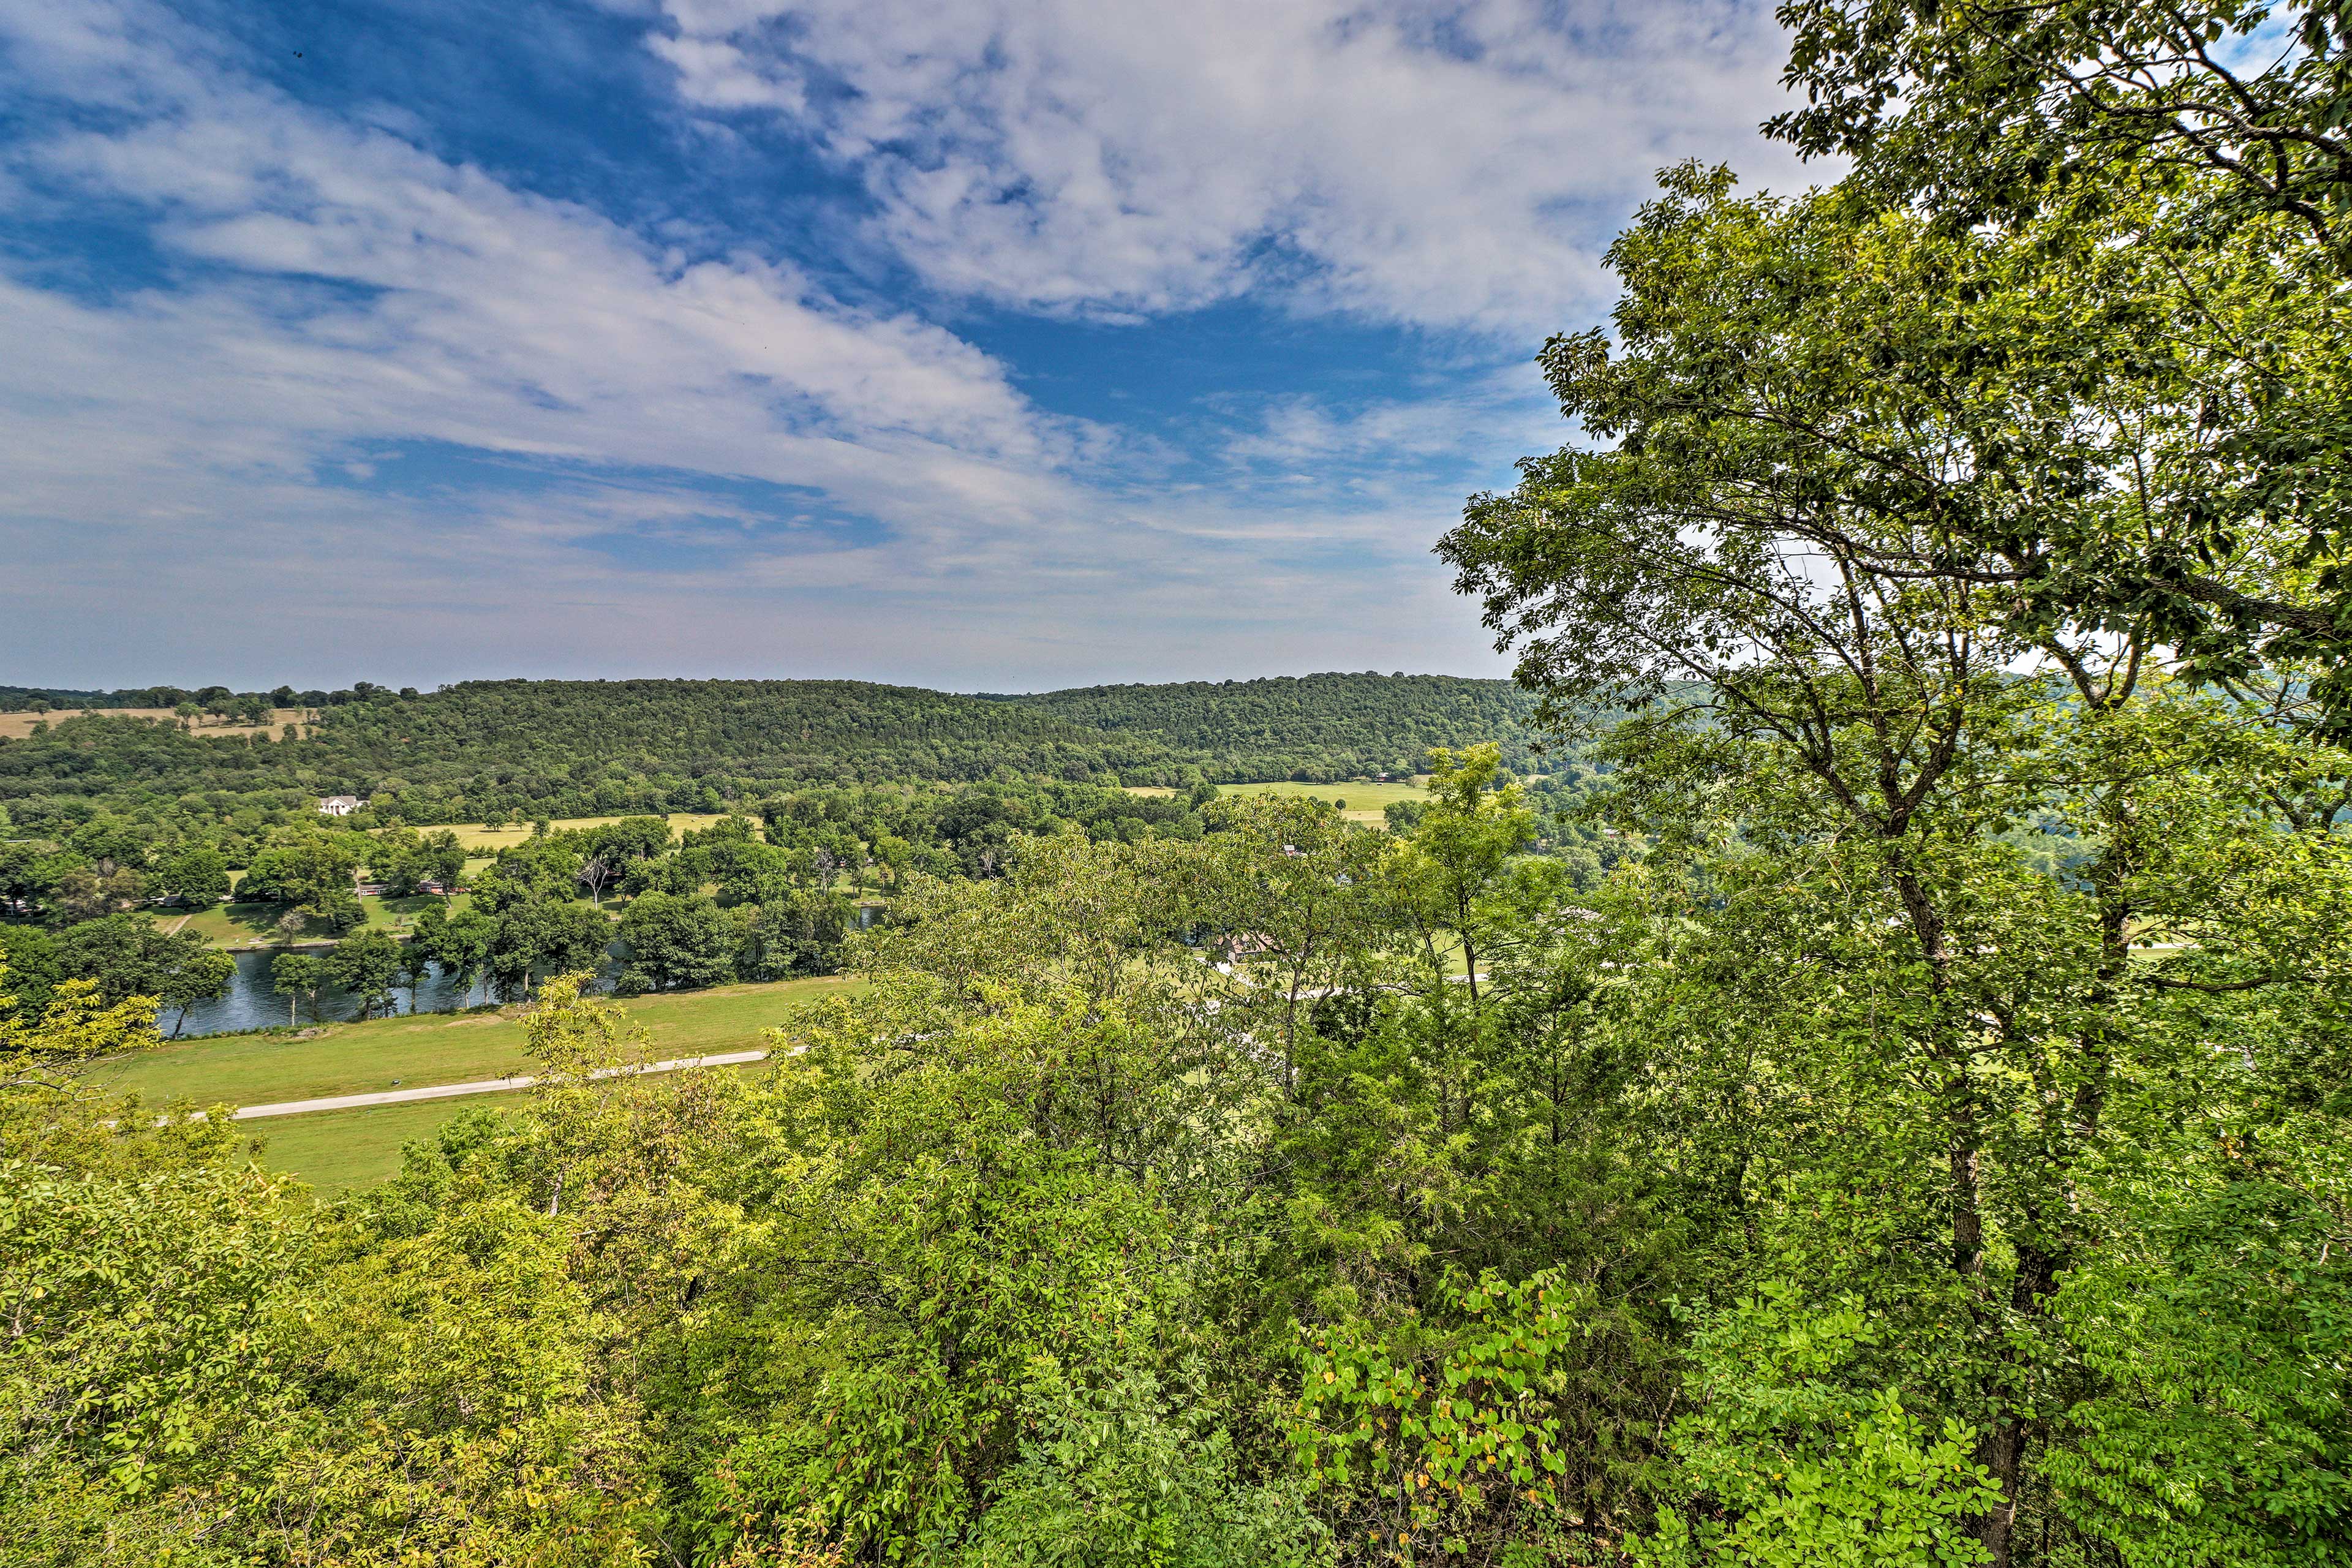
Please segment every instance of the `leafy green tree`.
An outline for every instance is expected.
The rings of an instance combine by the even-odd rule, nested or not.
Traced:
[[[254,856],[240,888],[247,898],[287,904],[309,920],[340,931],[360,924],[364,917],[355,892],[355,877],[373,844],[362,835],[310,830],[299,832]]]
[[[0,840],[0,900],[28,904],[41,898],[54,883],[53,858],[32,840]]]
[[[2309,916],[2343,897],[2326,806],[2347,760],[2314,737],[2305,681],[2291,666],[2200,685],[2218,667],[2196,646],[2175,679],[2161,646],[2183,623],[2078,590],[2153,539],[2192,539],[2198,515],[2174,500],[2211,452],[2193,377],[2084,360],[2103,331],[2142,256],[2119,251],[2072,294],[2052,294],[2033,244],[1944,230],[1907,212],[1856,214],[1845,196],[1737,202],[1723,177],[1684,169],[1610,254],[1627,283],[1615,352],[1596,333],[1553,340],[1544,360],[1565,411],[1608,447],[1529,459],[1516,491],[1475,498],[1443,548],[1558,710],[1646,700],[1650,708],[1614,736],[1619,818],[1665,848],[1696,886],[1675,913],[1702,933],[1676,962],[1697,981],[1651,1005],[1677,1022],[1666,1074],[1701,1102],[1743,1105],[1780,1145],[1709,1136],[1728,1194],[1780,1193],[1739,1218],[1757,1252],[1802,1277],[1793,1310],[1821,1312],[1849,1293],[1891,1325],[1876,1360],[1842,1389],[1880,1447],[1822,1465],[1883,1465],[1887,1486],[1929,1465],[1965,1510],[1906,1515],[1953,1552],[2009,1563],[2033,1522],[2092,1553],[2126,1551],[2125,1513],[2066,1489],[2077,1449],[2047,1403],[2084,1365],[2060,1305],[2065,1280],[2100,1277],[2118,1260],[2122,1232],[2082,1220],[2082,1193],[2151,1124],[2265,1100],[2252,1082],[2203,1100],[2190,1043],[2228,997],[2279,986],[2332,994],[2341,960]],[[2274,530],[2244,538],[2228,570],[2250,592],[2292,585],[2298,569]],[[2037,813],[2058,817],[2077,847],[2063,879],[2043,874],[2003,835]],[[1801,1497],[1716,1490],[1712,1506],[1753,1522],[1799,1517]],[[2229,863],[2279,895],[2200,900]],[[2176,958],[2137,957],[2133,931],[2183,931]],[[1771,1424],[1714,1409],[1766,1461]],[[2271,819],[2211,808],[2221,798],[2264,799]],[[2300,1549],[2300,1526],[2271,1519],[2276,1551]],[[1935,1458],[1958,1429],[1970,1470]],[[1762,1398],[1725,1384],[1705,1400]]]
[[[156,874],[155,885],[184,904],[208,905],[229,894],[231,886],[226,859],[217,849],[205,844],[189,844],[168,856]]]
[[[95,982],[106,1001],[118,1004],[135,996],[147,996],[174,1012],[174,1034],[193,1004],[224,995],[235,978],[234,959],[210,946],[198,932],[165,934],[153,921],[129,915],[113,915],[71,927],[58,934],[55,948],[58,968],[65,974]]]
[[[818,975],[837,973],[844,961],[845,942],[856,922],[856,908],[843,895],[812,889],[787,889],[776,892],[760,905],[741,934],[736,969],[741,977],[772,980],[794,975]]]
[[[124,868],[109,873],[89,864],[70,865],[57,872],[47,891],[46,901],[54,916],[68,922],[92,921],[140,906],[147,896],[147,879],[138,870]]]
[[[889,885],[894,890],[901,886],[912,858],[912,847],[908,840],[894,834],[885,832],[877,835],[873,842],[873,857],[882,868]]]
[[[1428,801],[1395,872],[1395,880],[1433,969],[1444,970],[1441,943],[1461,952],[1471,1003],[1475,1008],[1480,1001],[1481,966],[1497,938],[1500,896],[1513,862],[1535,839],[1535,816],[1517,782],[1499,778],[1500,749],[1490,745],[1475,747],[1459,755],[1442,748],[1433,752]]]
[[[582,858],[576,848],[554,837],[537,837],[502,849],[490,868],[474,882],[475,906],[494,916],[522,904],[570,898],[578,879]]]
[[[1381,881],[1391,847],[1383,838],[1317,800],[1261,796],[1221,799],[1210,810],[1211,836],[1203,844],[1207,875],[1192,907],[1244,984],[1222,1005],[1255,1019],[1276,1047],[1286,1089],[1295,1083],[1302,1044],[1312,1032],[1318,1002],[1334,989],[1378,984],[1384,977],[1367,968],[1395,931],[1395,909]]]
[[[438,885],[445,901],[454,899],[467,858],[464,847],[453,831],[444,828],[422,836],[418,858],[422,879]]]
[[[727,982],[735,977],[735,956],[740,939],[736,921],[709,900],[651,891],[632,901],[620,922],[620,935],[627,949],[627,960],[618,983],[623,994],[700,988]]]
[[[276,993],[289,998],[290,1028],[297,1021],[296,1008],[301,1000],[308,999],[310,1004],[314,1023],[318,1016],[318,1000],[329,978],[324,961],[312,954],[291,951],[278,952],[273,959],[270,968],[272,988]]]
[[[434,948],[420,934],[401,944],[398,980],[409,989],[409,1010],[413,1014],[418,1010],[417,989],[430,975],[436,962]]]
[[[451,977],[455,1005],[461,1005],[478,983],[488,974],[499,921],[471,907],[448,915],[438,907],[428,907],[416,920],[412,950],[422,952]]]
[[[45,1010],[57,983],[64,978],[52,936],[36,927],[0,923],[0,962],[7,967],[6,988],[15,999],[11,1005],[21,1016],[37,1017]]]
[[[1775,132],[1807,152],[1852,154],[1856,166],[1843,185],[1854,205],[1923,214],[1948,232],[2018,236],[2074,289],[2074,308],[2106,319],[2079,334],[2083,345],[2153,330],[2166,336],[2167,353],[2137,361],[2111,355],[2096,379],[2180,382],[2204,460],[2145,471],[2151,516],[2130,526],[2050,531],[2030,519],[2011,525],[2021,583],[2069,614],[2148,617],[2159,639],[2190,656],[2201,675],[2243,675],[2256,659],[2315,661],[2312,689],[2333,710],[2342,706],[2341,509],[2333,480],[2346,449],[2342,284],[2352,258],[2341,202],[2350,149],[2340,111],[2347,56],[2343,19],[2321,5],[2110,6],[2064,0],[2015,15],[1990,5],[1926,6],[1897,0],[1807,0],[1785,12],[1795,32],[1789,76],[1809,100],[1771,122]],[[1932,381],[1966,366],[1912,360]]]
[[[495,917],[487,954],[488,973],[501,995],[512,1001],[527,994],[534,973],[544,975],[593,970],[602,960],[614,936],[614,924],[596,910],[570,902],[541,899],[509,902]]]
[[[404,966],[404,945],[390,934],[374,929],[361,929],[331,948],[324,961],[327,976],[332,983],[359,998],[362,1019],[371,1016],[378,1007],[389,1008]]]
[[[414,829],[400,826],[375,833],[367,852],[366,868],[373,880],[383,886],[387,897],[406,897],[415,894],[420,882],[426,879],[421,840]]]
[[[143,870],[148,868],[151,837],[149,831],[135,824],[118,818],[101,816],[76,827],[66,840],[66,847],[89,862],[102,875],[111,876],[121,870]]]

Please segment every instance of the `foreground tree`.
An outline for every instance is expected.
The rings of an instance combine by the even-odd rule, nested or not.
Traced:
[[[1795,31],[1788,78],[1808,99],[1769,128],[1808,153],[1844,155],[1855,165],[1836,194],[1862,215],[1892,210],[1954,237],[1997,232],[2029,239],[2050,270],[2050,296],[2106,313],[2106,328],[2078,339],[2082,350],[2132,343],[2094,372],[2189,379],[2203,462],[2144,476],[2155,513],[2146,532],[2057,531],[2000,521],[1977,537],[2007,541],[2034,594],[2065,613],[2139,617],[2204,675],[2244,675],[2259,661],[2310,661],[2313,689],[2342,724],[2351,581],[2343,571],[2347,330],[2343,286],[2352,268],[2345,193],[2352,188],[2352,146],[2344,117],[2351,37],[2339,8],[2317,4],[2105,5],[2087,0],[1922,5],[1911,0],[1792,0],[1780,14]],[[2241,575],[2252,554],[2296,570]]]
[[[1711,1501],[1742,1522],[1707,1553],[1765,1552],[1764,1534],[1812,1529],[1722,1443],[1795,1446],[1830,1466],[1865,1433],[1837,1422],[1802,1433],[1761,1417],[1781,1397],[1736,1369],[1770,1365],[1759,1340],[1864,1304],[1845,1368],[1788,1366],[1780,1375],[1855,1377],[1848,1422],[1945,1477],[1918,1529],[1942,1518],[1993,1563],[2017,1555],[2019,1509],[2099,1550],[2132,1550],[2156,1499],[2126,1479],[2136,1465],[2078,1426],[2105,1396],[2068,1307],[2128,1257],[2131,1227],[2085,1215],[2084,1194],[2168,1117],[2280,1131],[2304,1149],[2333,1147],[2339,1131],[2289,1111],[2282,1079],[2189,1071],[2226,999],[2286,986],[2331,1013],[2352,960],[2327,921],[2347,895],[2345,847],[2326,808],[2352,761],[2312,738],[2300,673],[2231,667],[2241,683],[2217,690],[2173,681],[2158,661],[2177,620],[2045,587],[2116,539],[2172,527],[2158,476],[2186,471],[2205,449],[2192,377],[2106,371],[2058,353],[2060,316],[2109,306],[2098,286],[2053,306],[2032,248],[1822,200],[1738,202],[1721,176],[1684,169],[1611,253],[1627,285],[1615,357],[1595,332],[1553,342],[1544,361],[1565,413],[1614,448],[1530,459],[1516,492],[1476,499],[1443,547],[1533,684],[1558,704],[1647,702],[1612,744],[1623,770],[1619,818],[1675,850],[1710,890],[1705,986],[1668,1007],[1711,1035],[1748,1037],[1735,1060],[1692,1059],[1693,1087],[1749,1102],[1765,1083],[1797,1088],[1776,1151],[1744,1153],[1734,1184],[1754,1260],[1733,1269],[1769,1307],[1710,1319],[1725,1358],[1695,1373],[1716,1426],[1689,1431],[1691,1473],[1750,1478]],[[2261,1463],[2214,1477],[2188,1511],[2235,1511],[2243,1532],[2285,1558],[2333,1537],[2334,1505],[2316,1516],[2260,1484]],[[2032,869],[2014,836],[2021,824],[2069,836],[2065,877]],[[2239,580],[2292,581],[2297,567],[2253,535],[2231,563]],[[2233,1179],[2229,1160],[2171,1143],[2175,1181]],[[2130,942],[2153,928],[2195,935],[2172,957],[2142,962]],[[1869,1355],[1907,1414],[1872,1413]],[[1962,1435],[1973,1468],[1933,1458],[1937,1432]],[[2267,1200],[2327,1212],[2284,1173]],[[2189,892],[2234,876],[2250,895],[2223,902]],[[2260,1031],[2269,1003],[2252,1002],[2227,1027]],[[2341,1466],[2331,1436],[2304,1480]]]

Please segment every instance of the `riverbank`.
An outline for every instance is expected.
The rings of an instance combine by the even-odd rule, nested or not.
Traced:
[[[522,1006],[510,1006],[453,1014],[426,1014],[176,1042],[96,1064],[83,1076],[96,1087],[140,1094],[149,1104],[257,1104],[501,1077],[531,1070],[523,1051]],[[679,1058],[758,1048],[762,1029],[780,1024],[794,1010],[827,996],[864,990],[864,981],[830,977],[715,987],[710,990],[634,998],[626,1004],[631,1016],[646,1026],[656,1058]]]

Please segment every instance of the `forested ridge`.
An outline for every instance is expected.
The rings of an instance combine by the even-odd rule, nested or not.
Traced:
[[[408,822],[461,821],[500,812],[564,816],[636,810],[718,810],[787,788],[905,781],[964,783],[996,775],[1169,785],[1268,779],[1338,780],[1425,768],[1430,748],[1495,742],[1520,766],[1530,761],[1532,699],[1505,682],[1452,678],[1338,675],[1234,682],[1110,688],[994,700],[847,680],[470,680],[423,694],[367,685],[343,692],[278,693],[307,700],[318,721],[287,736],[216,736],[145,719],[66,714],[46,721],[43,732],[0,743],[0,801],[36,802],[41,797],[166,798],[278,791],[381,796]]]
[[[1406,774],[1420,771],[1431,748],[1491,741],[1501,745],[1506,761],[1523,769],[1531,762],[1538,697],[1507,680],[1366,672],[1322,674],[1234,681],[1100,686],[1003,699],[1106,733],[1149,738],[1202,767],[1213,782],[1293,778],[1325,780],[1374,773]]]

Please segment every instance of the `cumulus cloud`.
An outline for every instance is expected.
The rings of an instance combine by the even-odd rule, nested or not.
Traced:
[[[1334,307],[1417,324],[1539,332],[1606,294],[1598,252],[1659,168],[1686,156],[1738,153],[1750,168],[1785,174],[1789,161],[1759,142],[1753,128],[1777,106],[1783,44],[1767,6],[1749,0],[969,0],[952,5],[877,6],[862,0],[664,0],[670,28],[651,39],[688,100],[710,110],[780,116],[862,176],[879,206],[876,226],[940,288],[1028,309],[1106,313],[1181,310],[1273,286],[1307,308]]]
[[[1062,469],[1100,438],[1075,422],[1041,416],[1009,383],[1003,366],[948,331],[908,316],[846,309],[785,264],[747,254],[693,260],[654,246],[591,210],[531,195],[388,133],[303,108],[224,70],[190,69],[203,44],[153,10],[8,10],[9,64],[50,99],[117,111],[106,131],[58,131],[15,149],[15,169],[39,191],[133,206],[176,271],[170,280],[97,301],[9,278],[0,287],[11,352],[0,359],[0,395],[19,436],[0,469],[0,506],[22,552],[142,550],[151,563],[189,534],[226,535],[290,572],[348,523],[402,514],[401,504],[321,490],[308,476],[355,441],[433,442],[595,468],[761,479],[850,500],[894,530],[897,581],[1003,564],[1080,500]],[[424,508],[468,523],[464,560],[517,556],[547,572],[562,537],[623,527],[572,484],[541,497]],[[789,541],[804,577],[844,579],[859,569],[817,559],[860,552],[817,538]],[[397,594],[401,569],[387,563],[373,591]],[[709,511],[702,499],[681,492],[669,508]]]
[[[1447,351],[1456,374],[1368,396],[1310,387],[1205,400],[1148,433],[1041,410],[1012,366],[942,324],[935,296],[856,305],[750,234],[644,228],[450,155],[407,113],[301,101],[264,83],[233,46],[147,0],[0,0],[0,84],[16,108],[0,157],[0,211],[39,231],[0,259],[1,604],[24,678],[69,682],[180,677],[194,658],[222,679],[441,679],[476,673],[833,673],[984,687],[1323,668],[1496,668],[1426,551],[1463,493],[1550,436],[1556,419],[1526,369],[1491,373],[1492,344]],[[1031,311],[1151,315],[1245,293],[1434,326],[1550,326],[1595,280],[1592,214],[1629,199],[1658,162],[1760,110],[1750,11],[1595,12],[1577,22],[1494,0],[1442,10],[969,5],[881,9],[670,0],[646,35],[698,113],[789,125],[862,180],[872,205],[846,215],[939,288]],[[1682,56],[1645,89],[1623,74],[1647,50]],[[95,213],[112,236],[78,256],[65,233]],[[108,246],[152,259],[92,282]]]

